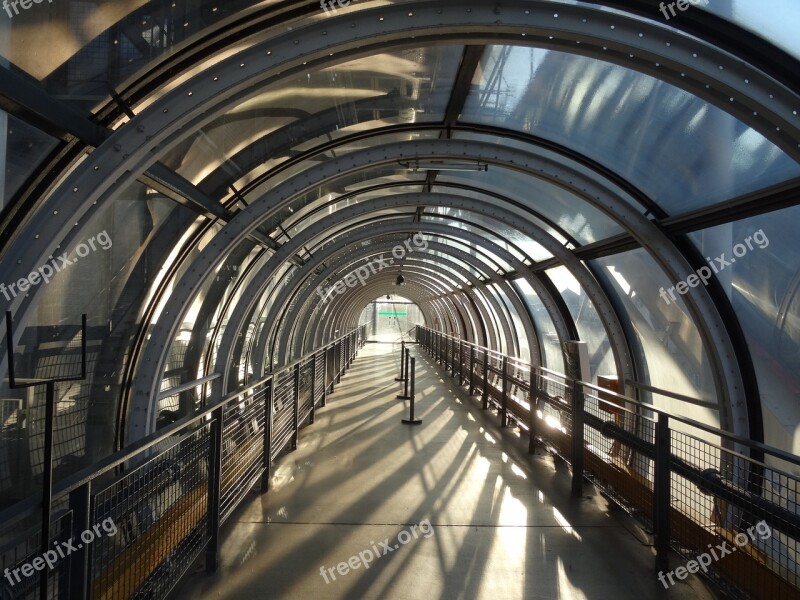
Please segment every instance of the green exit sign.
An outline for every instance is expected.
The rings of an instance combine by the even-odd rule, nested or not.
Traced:
[[[407,316],[407,312],[398,312],[380,311],[378,316],[390,316],[392,317]]]

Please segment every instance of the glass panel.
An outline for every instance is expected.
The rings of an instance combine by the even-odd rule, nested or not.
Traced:
[[[99,207],[95,215],[80,225],[53,255],[67,253],[40,265],[32,265],[26,292],[30,306],[18,310],[15,316],[20,337],[17,360],[18,372],[38,378],[64,377],[79,375],[80,351],[79,344],[65,349],[54,343],[53,332],[59,329],[77,331],[83,313],[87,314],[87,379],[57,385],[55,448],[55,473],[58,480],[111,453],[115,446],[121,399],[126,392],[125,376],[133,344],[144,323],[145,309],[163,275],[159,267],[169,268],[177,242],[196,221],[196,214],[135,182],[115,200]],[[0,387],[6,425],[0,434],[0,495],[5,499],[19,498],[38,489],[43,460],[44,390],[39,387],[26,390],[10,390],[4,382]],[[4,285],[4,293],[10,297],[20,295],[20,285],[17,281],[14,286]],[[10,456],[26,456],[25,460],[8,462]]]
[[[426,48],[402,50],[356,59],[331,67],[299,74],[265,87],[259,95],[246,101],[198,131],[190,141],[180,145],[164,156],[163,162],[196,184],[224,163],[228,173],[248,174],[269,155],[270,162],[264,166],[272,169],[286,157],[296,154],[296,147],[310,138],[330,141],[329,133],[354,126],[354,131],[369,130],[381,125],[435,121],[442,121],[462,52],[463,46],[434,46]],[[273,143],[253,157],[247,147],[282,129],[293,132],[288,141],[273,135]],[[288,127],[292,124],[316,118],[315,127]],[[252,176],[238,177],[237,188],[245,188]],[[353,144],[349,151],[377,143],[371,140]]]
[[[635,185],[672,214],[709,206],[731,198],[800,176],[800,166],[761,135],[722,110],[674,86],[621,66],[582,56],[544,49],[503,46],[491,46],[485,52],[462,116],[463,121],[498,126],[539,136],[581,153],[611,169]]]
[[[609,375],[613,376],[617,374],[611,346],[601,319],[594,305],[571,272],[566,267],[562,266],[545,271],[565,300],[579,333],[580,339],[588,344],[588,349],[592,382],[596,383],[596,375]]]
[[[108,89],[118,89],[119,85],[155,60],[188,41],[204,29],[250,6],[276,4],[279,0],[227,0],[223,3],[216,0],[158,0],[151,2],[144,0],[51,0],[47,2],[32,0],[26,10],[21,3],[7,2],[0,14],[0,55],[59,94],[63,100],[77,105],[87,113],[108,95]]]
[[[465,210],[440,207],[431,211],[436,213],[446,215],[452,219],[434,219],[447,222],[451,227],[460,228],[475,232],[500,246],[522,262],[527,256],[535,262],[552,259],[553,255],[547,251],[544,247],[516,229],[496,220],[490,219],[480,214]],[[467,223],[453,219],[464,219]]]
[[[518,278],[513,283],[532,313],[535,326],[543,347],[544,354],[543,358],[545,367],[564,374],[564,362],[559,338],[552,320],[543,303],[530,284],[525,278]]]
[[[689,234],[702,253],[719,271],[714,277],[728,296],[744,332],[756,372],[761,397],[766,443],[800,455],[800,404],[796,401],[800,393],[800,248],[797,243],[796,225],[800,218],[800,207],[794,207]]]
[[[750,0],[728,0],[726,1],[711,1],[696,7],[722,17],[760,36],[771,43],[776,45],[792,55],[800,60],[800,47],[798,43],[797,32],[800,27],[800,13],[796,0],[761,0],[755,3]]]
[[[418,305],[406,298],[396,295],[390,295],[391,300],[376,300],[370,303],[362,312],[359,319],[359,324],[367,324],[367,336],[370,341],[393,343],[409,338],[404,334],[418,325],[424,325],[424,318]]]
[[[0,110],[0,166],[5,165],[4,171],[0,168],[0,209],[4,208],[24,183],[37,169],[58,144],[58,140],[14,117]]]
[[[639,373],[641,382],[668,391],[716,404],[718,396],[713,379],[712,370],[705,346],[698,330],[681,299],[668,305],[659,290],[669,288],[671,284],[654,259],[643,248],[596,260],[592,262],[605,272],[614,290],[620,298],[637,336],[638,344],[631,344],[633,351],[638,353],[643,372]],[[720,427],[720,416],[718,412],[664,396],[653,394],[652,404],[674,415],[690,418],[716,427]]]
[[[544,219],[549,221],[553,227],[557,227],[582,245],[602,240],[620,233],[624,230],[603,213],[567,191],[537,178],[499,167],[489,166],[489,170],[485,172],[440,173],[436,181],[472,186],[497,192],[529,208]],[[522,216],[529,216],[521,210],[507,205],[508,210],[514,210]]]

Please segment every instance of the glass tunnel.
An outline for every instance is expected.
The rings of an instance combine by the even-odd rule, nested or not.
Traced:
[[[800,5],[791,0],[572,1],[292,0],[4,0],[0,6],[0,298],[6,314],[0,357],[0,542],[0,598],[164,598],[177,593],[199,559],[216,565],[221,527],[258,486],[266,490],[279,462],[330,404],[358,353],[383,344],[393,352],[384,383],[409,377],[400,343],[434,364],[506,430],[568,463],[574,481],[591,483],[653,536],[657,565],[677,564],[765,522],[772,534],[700,573],[705,584],[742,598],[800,598],[800,247],[791,230],[800,220]],[[40,568],[31,561],[64,540],[112,518],[121,532]]]

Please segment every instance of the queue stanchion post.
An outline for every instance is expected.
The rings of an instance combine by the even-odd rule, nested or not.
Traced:
[[[405,343],[403,340],[401,343],[400,367],[400,376],[397,378],[395,378],[395,381],[404,381],[407,376],[404,372],[405,348]]]
[[[410,358],[410,349],[406,348],[405,351],[405,378],[403,379],[404,385],[404,390],[402,394],[398,394],[397,398],[399,399],[406,400],[410,399],[409,392],[409,360],[415,360]]]
[[[422,419],[415,419],[415,358],[410,358],[410,372],[408,373],[410,381],[410,414],[409,419],[402,419],[402,423],[410,425],[418,425],[422,423]]]

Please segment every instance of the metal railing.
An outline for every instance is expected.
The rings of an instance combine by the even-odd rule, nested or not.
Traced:
[[[480,394],[483,408],[497,410],[502,426],[518,426],[528,439],[530,453],[542,442],[572,466],[572,493],[581,495],[585,477],[644,524],[655,536],[657,570],[668,571],[670,548],[689,561],[724,544],[735,552],[724,554],[704,569],[709,577],[735,597],[763,600],[800,599],[800,477],[791,473],[800,467],[798,456],[662,410],[608,390],[421,326],[418,327],[417,342],[472,395]]]
[[[0,513],[0,598],[93,600],[158,599],[166,597],[202,553],[206,553],[206,570],[213,571],[217,567],[220,527],[258,481],[262,492],[268,490],[272,461],[283,452],[297,447],[299,431],[304,424],[314,422],[315,410],[322,405],[365,342],[366,326],[362,326],[309,354],[112,455],[89,468],[54,485],[51,497],[52,515],[48,545],[59,551],[49,563],[42,560],[41,497],[32,497]],[[207,377],[192,383],[202,386]]]

